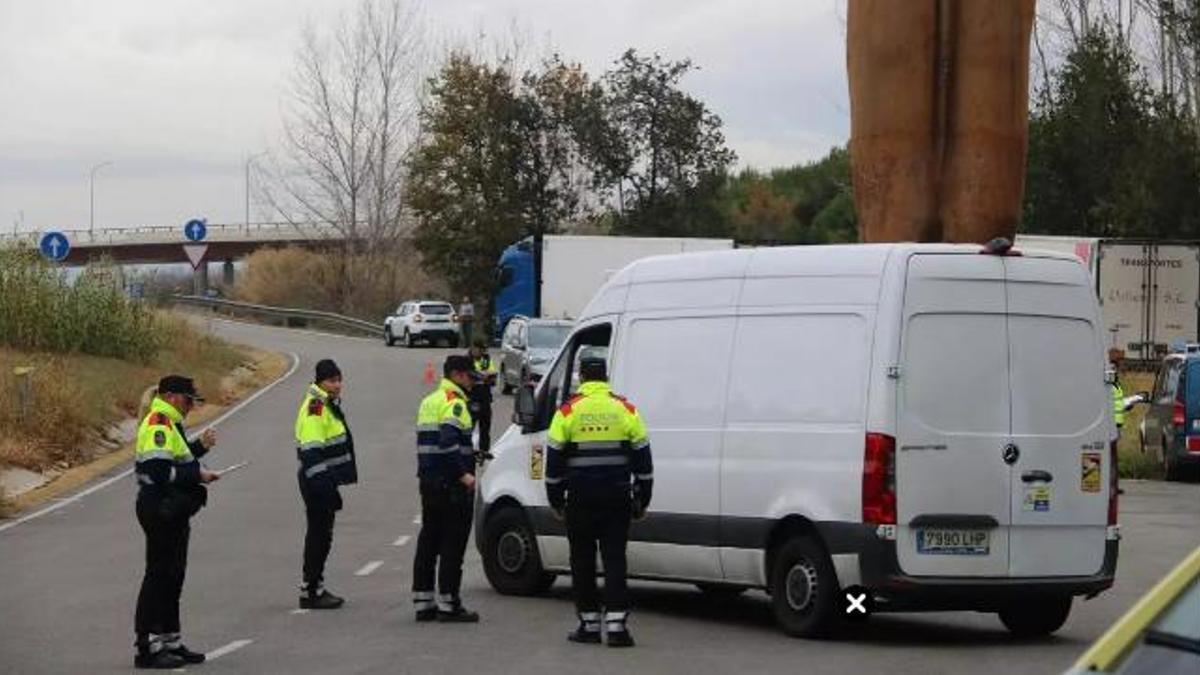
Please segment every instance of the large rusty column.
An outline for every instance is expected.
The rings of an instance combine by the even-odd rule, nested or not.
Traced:
[[[1029,47],[1036,0],[849,0],[847,52],[852,120],[851,145],[852,176],[862,241],[927,241],[982,242],[997,236],[1014,237],[1020,216],[1027,144]]]

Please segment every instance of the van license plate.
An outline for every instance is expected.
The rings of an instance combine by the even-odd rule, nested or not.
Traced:
[[[990,532],[986,530],[974,530],[939,528],[923,528],[916,531],[917,552],[921,554],[944,555],[988,555],[990,548]]]

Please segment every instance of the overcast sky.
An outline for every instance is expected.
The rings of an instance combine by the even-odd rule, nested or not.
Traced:
[[[241,222],[244,212],[243,158],[271,148],[280,133],[282,96],[305,23],[329,25],[358,0],[0,0],[0,231],[11,231],[23,212],[25,230],[87,228],[89,217],[88,170],[97,163],[112,161],[96,174],[95,227],[180,223],[199,215],[213,222]],[[844,0],[497,0],[427,0],[425,12],[440,41],[482,33],[505,34],[515,27],[599,74],[628,46],[674,58],[691,57],[700,68],[684,85],[724,119],[727,139],[743,166],[774,167],[814,159],[848,138],[849,123],[844,56]],[[264,208],[253,208],[252,220],[268,216]]]

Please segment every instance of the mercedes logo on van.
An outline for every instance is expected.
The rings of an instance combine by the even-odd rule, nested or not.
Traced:
[[[1005,463],[1012,466],[1019,458],[1020,454],[1019,448],[1014,444],[1009,443],[1004,447],[1002,456]]]

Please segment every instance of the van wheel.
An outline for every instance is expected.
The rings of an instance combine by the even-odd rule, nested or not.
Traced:
[[[774,618],[783,631],[795,637],[818,637],[827,635],[833,623],[839,589],[835,571],[829,557],[820,543],[811,536],[798,536],[786,541],[774,555],[770,579],[771,601]]]
[[[746,587],[723,584],[711,583],[697,583],[696,586],[705,596],[713,600],[722,602],[731,600],[743,594],[747,589]]]
[[[534,533],[523,512],[518,508],[509,506],[503,508],[485,523],[483,560],[485,575],[495,590],[504,595],[535,595],[547,591],[554,583],[555,575],[543,570]]]
[[[1069,615],[1072,604],[1072,596],[1054,596],[1039,598],[1027,598],[1000,611],[999,618],[1008,630],[1015,636],[1025,638],[1048,636],[1062,627]]]

